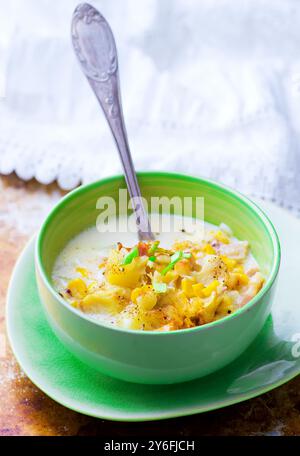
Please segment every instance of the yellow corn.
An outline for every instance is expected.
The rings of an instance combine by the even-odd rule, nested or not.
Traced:
[[[185,259],[176,263],[174,269],[178,275],[189,275],[191,271],[191,266],[189,262],[190,261]]]
[[[224,295],[222,298],[222,304],[223,304],[227,307],[229,307],[232,303],[232,298],[225,294]]]
[[[194,296],[194,292],[193,287],[196,285],[192,285],[195,283],[195,279],[193,278],[184,278],[181,283],[181,286],[182,290],[186,296],[190,298]]]
[[[229,274],[229,276],[227,284],[229,288],[233,289],[239,286],[248,284],[249,280],[248,276],[246,274],[233,272]]]
[[[83,309],[93,309],[104,306],[112,309],[115,304],[115,300],[113,298],[112,293],[107,292],[104,290],[99,290],[99,291],[89,294],[83,299],[81,304]]]
[[[213,321],[218,305],[218,300],[216,296],[216,292],[212,292],[208,302],[206,302],[202,309],[201,309],[199,313],[202,323],[208,323],[212,321]]]
[[[230,289],[234,289],[237,285],[237,278],[235,273],[230,272],[227,279],[226,284]]]
[[[131,294],[131,298],[132,302],[138,305],[140,309],[144,310],[145,311],[153,309],[157,302],[157,298],[156,294],[151,285],[146,285],[132,290]]]
[[[146,286],[138,287],[132,290],[131,295],[131,300],[133,303],[137,303],[137,298],[141,296],[146,294],[148,292],[152,290],[152,286],[148,285],[144,285]]]
[[[203,288],[202,291],[203,296],[207,297],[210,296],[213,291],[215,291],[219,284],[219,281],[217,280],[213,280],[208,286]]]
[[[76,272],[80,273],[83,277],[88,277],[89,273],[89,271],[85,268],[81,267],[77,267],[76,270]]]
[[[232,302],[232,298],[229,296],[225,294],[226,295],[223,295],[221,299],[220,304],[217,309],[217,314],[221,317],[223,317],[228,315],[233,312]]]
[[[222,255],[221,254],[221,258],[223,262],[224,262],[227,267],[229,271],[232,271],[235,267],[237,263],[237,261],[233,259],[226,257],[228,256]]]
[[[78,278],[71,280],[68,284],[68,290],[70,290],[72,298],[73,297],[81,299],[87,294],[87,287],[84,281],[80,278]]]
[[[208,243],[204,245],[203,250],[204,252],[208,254],[212,254],[212,255],[216,253],[215,249],[209,244]]]
[[[169,283],[177,279],[178,277],[178,273],[176,271],[172,270],[173,271],[168,271],[166,275],[162,277],[162,281],[165,283]]]
[[[189,309],[189,316],[192,317],[197,315],[203,308],[203,300],[199,297],[192,297],[190,301],[188,311]]]
[[[215,236],[215,239],[224,244],[229,244],[230,241],[229,240],[227,236],[220,230],[216,232],[214,236]]]
[[[194,294],[195,295],[198,297],[201,297],[202,296],[202,292],[204,288],[204,285],[202,283],[198,283],[192,286]]]
[[[239,285],[247,285],[249,281],[249,279],[247,275],[243,273],[237,273],[236,276],[237,276],[237,280]]]

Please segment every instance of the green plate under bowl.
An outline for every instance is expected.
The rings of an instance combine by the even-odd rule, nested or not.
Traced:
[[[274,223],[280,237],[282,249],[282,264],[272,313],[260,334],[243,355],[225,368],[205,378],[175,385],[143,385],[124,382],[103,375],[84,365],[70,354],[54,335],[47,322],[39,300],[34,271],[34,238],[26,247],[16,265],[9,288],[7,306],[7,321],[8,335],[16,358],[31,381],[50,397],[67,407],[84,414],[106,419],[122,421],[135,421],[154,420],[193,414],[220,408],[254,397],[270,390],[288,381],[300,373],[300,282],[299,278],[300,238],[300,220],[289,213],[269,203],[259,202]]]

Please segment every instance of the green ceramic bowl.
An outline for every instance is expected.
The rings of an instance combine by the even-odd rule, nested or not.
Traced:
[[[253,253],[267,279],[263,289],[244,307],[228,317],[206,325],[189,329],[167,332],[145,332],[108,327],[92,320],[63,300],[54,289],[51,282],[51,274],[55,259],[68,241],[82,230],[94,225],[99,212],[96,208],[96,201],[101,196],[111,196],[117,200],[119,188],[126,188],[123,177],[117,176],[78,188],[61,200],[46,219],[38,236],[36,250],[36,273],[40,297],[50,324],[55,333],[70,351],[84,362],[108,375],[129,381],[144,383],[175,383],[190,380],[216,371],[235,359],[249,346],[264,324],[270,312],[275,281],[280,263],[280,245],[274,228],[264,213],[251,201],[238,193],[212,181],[175,174],[153,172],[138,174],[142,193],[147,198],[153,196],[201,196],[205,198],[205,221],[218,225],[223,222],[232,228],[236,237],[249,241]]]

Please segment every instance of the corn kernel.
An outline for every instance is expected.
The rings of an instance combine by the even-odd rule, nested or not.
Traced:
[[[194,294],[198,297],[201,297],[202,296],[202,292],[204,288],[204,285],[202,283],[198,283],[192,286]]]
[[[106,306],[110,304],[110,296],[105,294],[100,291],[101,292],[97,292],[89,294],[82,300],[82,307],[85,308],[92,308],[95,306]]]
[[[162,281],[165,283],[169,283],[176,280],[178,277],[178,273],[176,271],[172,270],[170,271],[168,271],[165,276],[162,277]]]
[[[218,305],[218,300],[216,297],[216,293],[217,292],[213,291],[209,299],[209,302],[205,303],[204,307],[200,310],[199,314],[201,320],[203,324],[213,321]]]
[[[219,284],[219,281],[217,280],[213,280],[208,286],[203,288],[202,290],[202,294],[206,297],[210,296],[213,291],[215,291]]]
[[[229,288],[233,289],[239,286],[248,284],[249,280],[248,276],[246,274],[233,272],[229,274],[229,276],[227,284]]]
[[[222,304],[223,304],[228,307],[232,304],[232,298],[229,296],[225,294],[224,295],[222,298]]]
[[[212,255],[216,253],[215,249],[210,245],[212,244],[208,244],[208,243],[204,245],[203,250],[205,253],[210,254]]]
[[[237,273],[236,276],[237,276],[237,280],[239,285],[247,285],[249,281],[249,279],[247,275],[243,273]]]
[[[184,278],[181,283],[181,286],[182,290],[187,297],[189,297],[189,298],[194,296],[193,285],[195,283],[195,279],[193,278]]]
[[[226,284],[230,289],[234,289],[237,285],[237,278],[235,273],[231,272],[230,272],[227,279]]]
[[[68,284],[68,289],[70,290],[72,297],[79,298],[79,299],[84,297],[87,293],[87,287],[84,281],[80,278],[78,278],[71,280]]]
[[[145,310],[149,310],[151,309],[156,305],[157,301],[157,297],[151,285],[146,285],[132,290],[131,295],[131,299],[133,303],[138,304],[141,308]]]
[[[217,314],[221,317],[227,316],[228,315],[234,311],[232,304],[232,298],[226,294],[222,296],[220,303],[217,309]]]
[[[144,294],[146,295],[142,296],[138,299],[138,303],[139,307],[145,311],[153,309],[157,303],[157,297],[155,293],[153,291],[152,293]]]
[[[237,262],[236,260],[229,258],[224,255],[221,255],[221,258],[223,262],[224,262],[227,267],[229,271],[234,270],[232,269],[236,266]]]
[[[138,287],[132,290],[131,295],[131,300],[133,303],[137,303],[137,299],[140,295],[141,296],[147,292],[148,289],[149,291],[153,288],[150,286],[144,286],[142,287]]]
[[[227,236],[220,230],[215,233],[215,239],[224,244],[229,244],[230,241],[229,240]]]
[[[195,297],[191,298],[189,306],[190,316],[194,316],[198,314],[203,308],[203,303],[204,305],[203,299],[202,299],[199,297]]]
[[[189,275],[191,271],[191,266],[188,260],[184,259],[178,262],[177,262],[174,268],[177,274],[182,275]]]
[[[76,272],[80,273],[83,277],[88,277],[89,273],[89,271],[85,268],[81,267],[77,267],[76,270]]]

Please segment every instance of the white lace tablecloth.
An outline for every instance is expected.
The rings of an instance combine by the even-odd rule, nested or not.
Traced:
[[[293,0],[251,0],[240,2],[233,0],[97,0],[91,1],[107,18],[115,32],[119,55],[124,109],[133,157],[138,170],[170,170],[211,177],[251,195],[268,198],[296,211],[300,212],[300,2]],[[78,1],[74,0],[13,0],[5,5],[6,13],[1,15],[0,60],[0,173],[7,174],[15,171],[20,178],[27,180],[34,177],[45,185],[56,180],[65,189],[122,171],[116,149],[102,114],[73,54],[69,35],[71,14]]]

